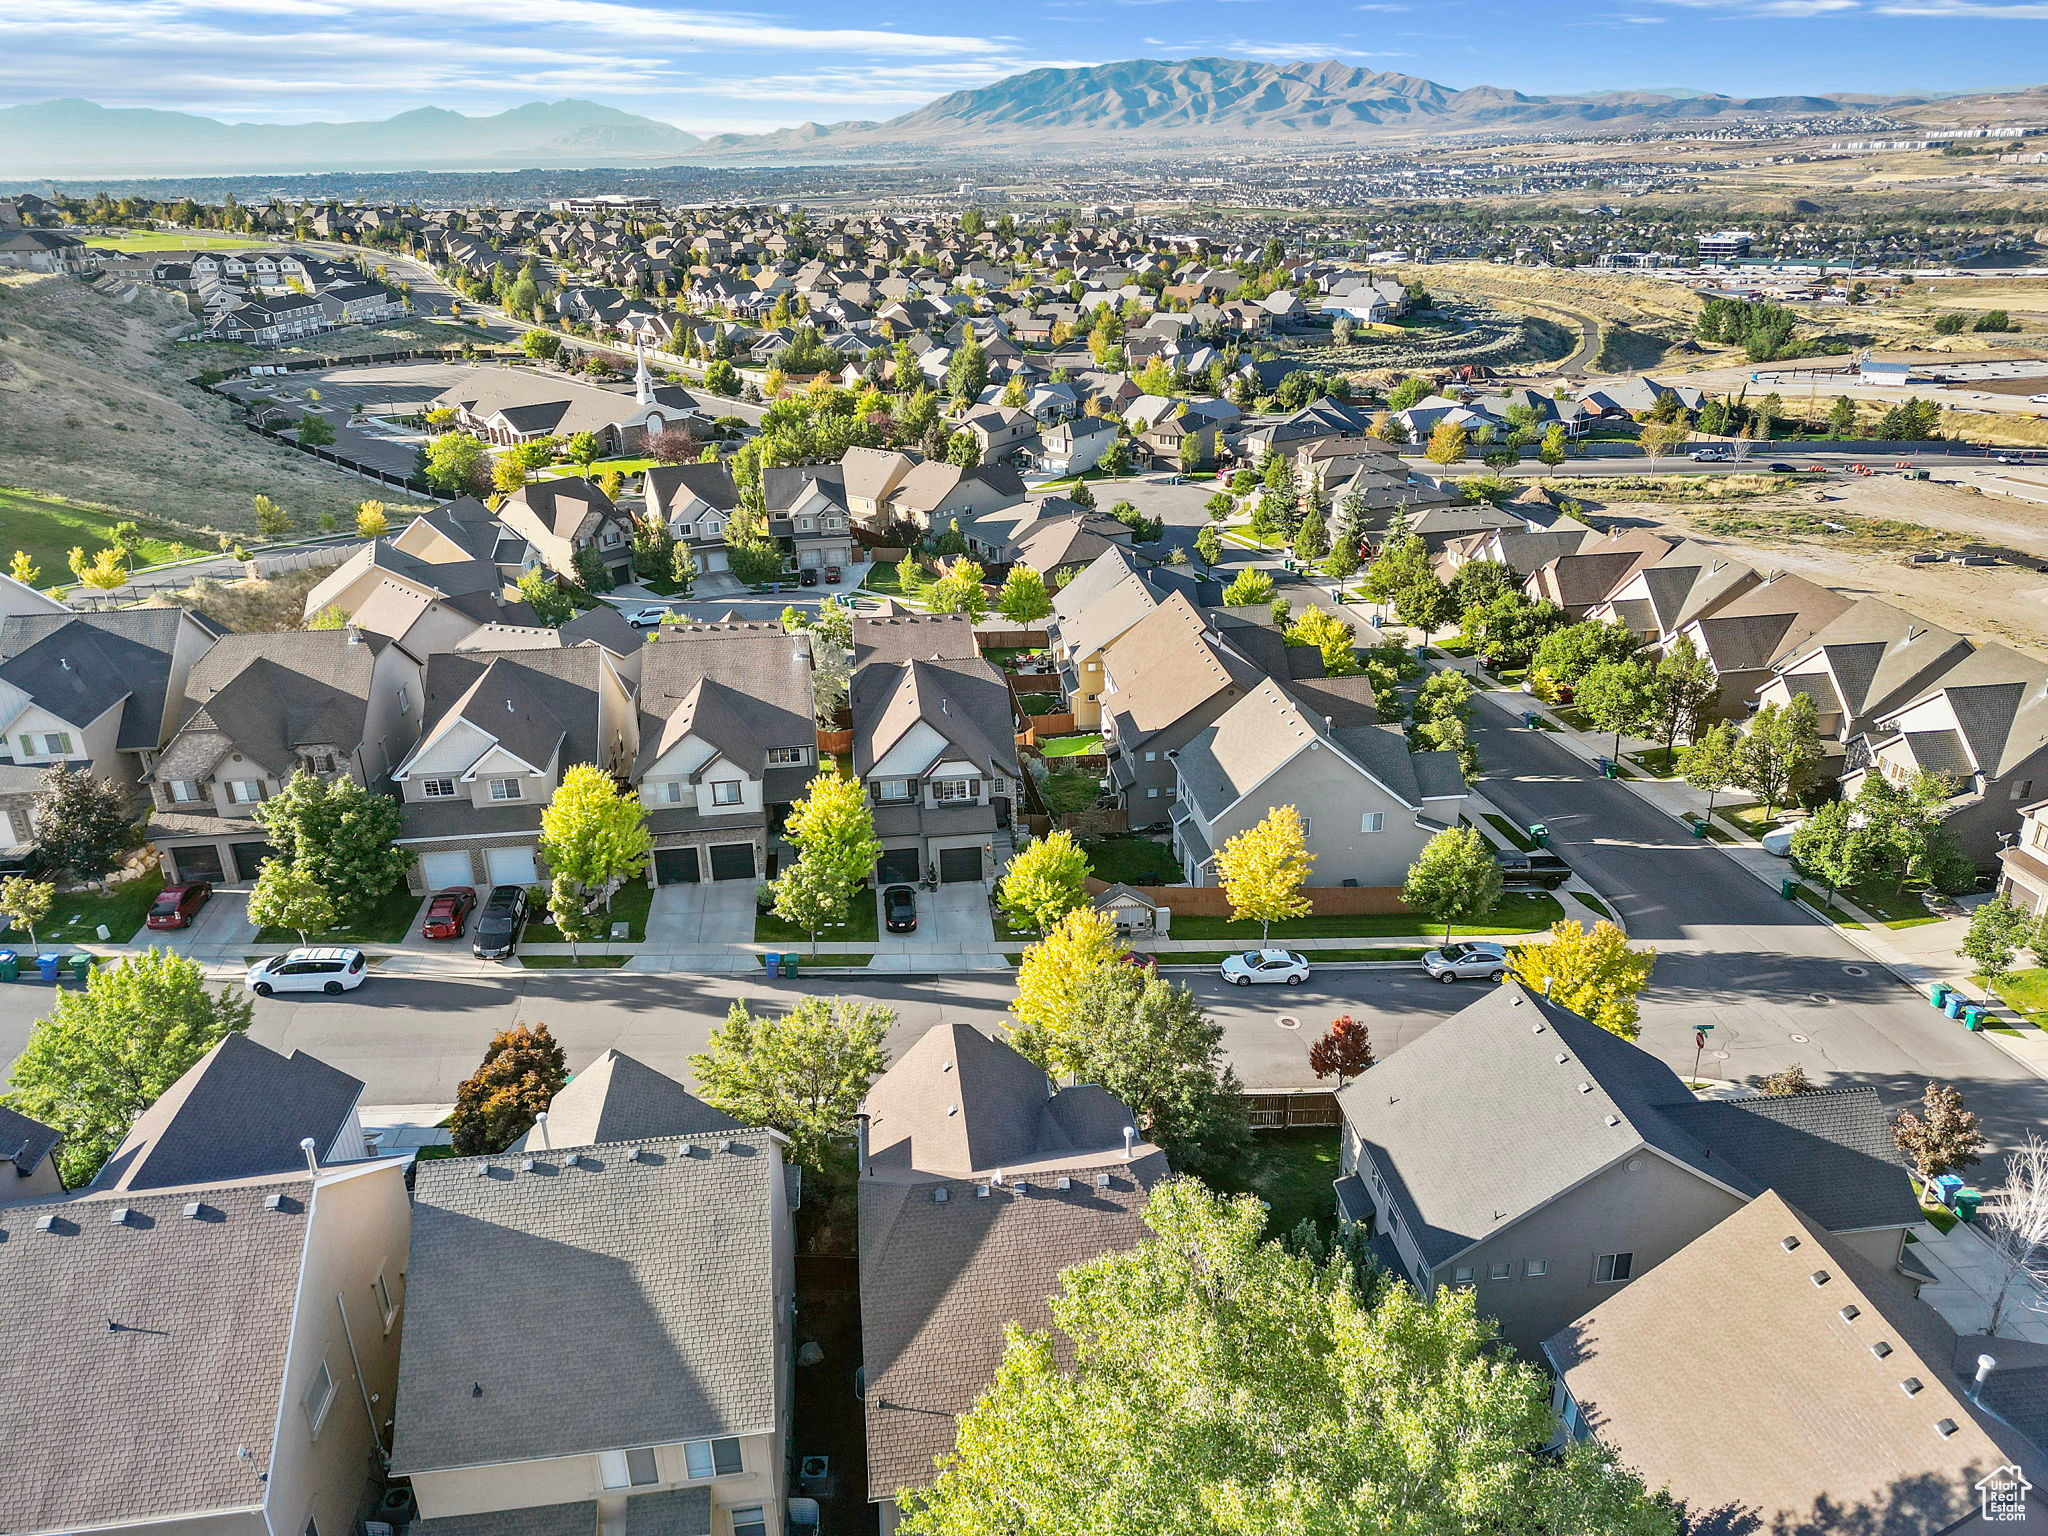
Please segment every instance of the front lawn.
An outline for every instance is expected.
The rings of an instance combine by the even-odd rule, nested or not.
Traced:
[[[1671,778],[1678,770],[1678,760],[1684,749],[1655,747],[1629,754],[1632,759],[1654,778]]]
[[[1339,1173],[1339,1141],[1336,1127],[1290,1127],[1252,1132],[1250,1150],[1238,1166],[1212,1181],[1226,1193],[1252,1193],[1269,1205],[1267,1235],[1279,1237],[1310,1217],[1327,1229],[1335,1220],[1335,1198],[1332,1186]]]
[[[1413,913],[1314,915],[1272,923],[1269,935],[1274,942],[1294,938],[1442,937],[1443,925]],[[1494,911],[1471,923],[1451,925],[1451,936],[1524,933],[1545,930],[1563,917],[1563,908],[1555,897],[1543,892],[1509,892]],[[1179,939],[1224,939],[1257,946],[1261,935],[1260,923],[1205,916],[1176,915],[1171,934]]]
[[[1104,740],[1099,734],[1082,733],[1049,738],[1039,743],[1039,750],[1044,757],[1053,758],[1087,755],[1100,752]]]
[[[1484,820],[1505,839],[1509,846],[1524,852],[1534,851],[1536,845],[1523,828],[1495,813],[1482,813]]]
[[[147,910],[165,883],[160,869],[113,886],[107,893],[84,891],[58,895],[53,902],[51,913],[37,929],[39,947],[96,940],[98,926],[106,925],[112,942],[128,942],[142,926]]]
[[[1573,891],[1568,893],[1572,898],[1592,911],[1601,919],[1612,921],[1613,915],[1607,906],[1596,897],[1586,893]]]
[[[616,471],[624,477],[641,474],[662,461],[645,457],[612,457],[595,460],[587,469],[572,463],[553,464],[538,471],[538,478],[547,479],[582,476],[594,482],[608,471]]]
[[[1841,893],[1864,910],[1880,920],[1882,926],[1891,929],[1901,929],[1941,921],[1926,909],[1917,888],[1908,888],[1902,895],[1891,884],[1874,884],[1847,888]]]
[[[1778,812],[1767,813],[1763,804],[1752,804],[1733,807],[1717,807],[1716,814],[1734,823],[1743,831],[1754,837],[1758,837],[1785,824],[1784,816]]]
[[[134,564],[155,564],[202,556],[213,552],[181,541],[185,535],[120,511],[89,506],[61,497],[43,495],[20,489],[0,486],[0,559],[17,550],[25,551],[41,573],[37,584],[44,587],[68,585],[72,579],[67,560],[69,549],[82,546],[89,556],[112,544],[112,530],[118,522],[135,521],[142,536],[131,548]]]
[[[1102,881],[1135,885],[1167,885],[1184,883],[1184,872],[1168,845],[1142,837],[1125,836],[1100,839],[1087,845],[1085,849],[1091,870]]]
[[[607,969],[622,967],[628,957],[621,955],[600,955],[584,954],[579,956],[561,955],[521,955],[518,960],[524,969]]]
[[[822,928],[817,936],[819,943],[874,943],[879,937],[879,904],[877,892],[864,888],[854,898],[844,926]],[[754,941],[758,943],[786,945],[809,944],[812,936],[799,927],[776,917],[772,912],[760,911],[755,920]]]
[[[2035,967],[2013,972],[1997,983],[1994,989],[2005,1004],[2038,1028],[2048,1029],[2048,969]]]
[[[411,893],[402,878],[371,908],[360,922],[310,934],[307,942],[312,945],[379,943],[396,943],[405,939],[425,897]],[[297,944],[301,938],[296,930],[265,926],[256,933],[255,942]]]
[[[623,921],[629,925],[628,938],[622,942],[638,943],[644,941],[647,921],[654,890],[643,882],[635,879],[614,894],[610,908],[604,919],[604,937],[586,942],[597,945],[607,942],[612,923]],[[547,918],[544,898],[530,908],[537,915],[530,919],[524,931],[524,941],[538,943],[564,943],[568,942]]]

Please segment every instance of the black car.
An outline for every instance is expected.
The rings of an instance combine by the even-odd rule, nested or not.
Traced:
[[[818,586],[819,574],[815,568],[805,568],[800,572],[799,579],[800,586],[813,587]]]
[[[1766,467],[1768,472],[1776,474],[1793,474],[1798,472],[1796,465],[1784,462],[1771,462]]]
[[[1553,891],[1565,884],[1572,874],[1570,865],[1558,855],[1540,851],[1528,853],[1510,850],[1496,850],[1494,856],[1502,871],[1504,884],[1508,886],[1535,886]]]
[[[503,885],[492,888],[477,917],[472,948],[474,956],[487,959],[507,958],[512,955],[528,911],[528,895],[525,886]]]
[[[900,884],[887,887],[882,894],[883,911],[886,930],[892,933],[912,933],[917,927],[915,895],[912,887]]]

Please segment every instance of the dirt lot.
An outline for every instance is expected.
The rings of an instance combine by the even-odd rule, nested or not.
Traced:
[[[1959,550],[1968,545],[1997,545],[2048,561],[2048,500],[2035,503],[1946,483],[1919,483],[1881,476],[1850,481],[1840,477],[1775,496],[1729,504],[1724,508],[1616,501],[1589,508],[1596,522],[1620,519],[1658,525],[1728,549],[1763,571],[1786,571],[1843,591],[1885,599],[1978,640],[1994,640],[2048,658],[2048,574],[2017,565],[1907,564],[1904,557],[1917,550]],[[2014,481],[2040,482],[2038,493],[2048,499],[2048,472],[2008,472]],[[1822,520],[1845,525],[1842,534],[1816,526]],[[1858,520],[1885,520],[1872,529],[1858,529]],[[1740,532],[1726,532],[1732,521],[1750,525]]]
[[[322,512],[347,517],[357,503],[380,494],[375,487],[239,428],[232,407],[183,382],[207,364],[170,340],[191,318],[166,295],[132,288],[107,292],[65,277],[0,277],[0,482],[134,512],[149,520],[192,530],[252,531],[251,498],[266,493],[310,522]]]

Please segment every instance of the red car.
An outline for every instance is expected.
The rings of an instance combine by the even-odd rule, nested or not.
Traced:
[[[187,927],[210,897],[212,889],[210,882],[197,881],[166,886],[146,914],[146,927],[155,930],[173,930]]]
[[[1126,951],[1118,956],[1118,962],[1124,965],[1147,970],[1156,974],[1158,967],[1158,960],[1154,955],[1133,951]]]
[[[476,901],[474,888],[457,886],[442,890],[433,897],[428,907],[422,929],[423,938],[436,940],[452,940],[462,936]]]

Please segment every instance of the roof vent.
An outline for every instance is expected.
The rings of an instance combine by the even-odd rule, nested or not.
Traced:
[[[579,1152],[570,1152],[565,1159],[566,1165],[572,1167],[580,1167],[583,1161],[583,1155]]]
[[[958,1104],[948,1105],[946,1113],[948,1117],[956,1116],[958,1112]]]
[[[520,1166],[520,1171],[527,1173],[531,1173],[535,1171],[537,1165],[535,1159],[531,1157],[527,1157],[522,1159]]]
[[[643,1156],[642,1149],[638,1146],[631,1146],[626,1153],[627,1161],[636,1163],[641,1161]]]
[[[491,1171],[491,1166],[486,1162],[479,1162],[475,1167],[473,1176],[479,1178],[487,1177]]]
[[[1616,1115],[1611,1114],[1605,1117],[1607,1124],[1612,1127],[1620,1125],[1620,1118]]]
[[[1801,1241],[1797,1236],[1789,1235],[1781,1239],[1781,1248],[1788,1253],[1798,1249]]]
[[[1107,1189],[1111,1186],[1111,1176],[1105,1172],[1095,1174],[1095,1186],[1098,1190]]]
[[[1566,1054],[1560,1053],[1554,1058],[1558,1064],[1568,1064],[1570,1057]]]
[[[1877,1359],[1885,1359],[1892,1351],[1892,1346],[1886,1341],[1880,1340],[1873,1343],[1870,1347],[1870,1351]]]
[[[1918,1377],[1909,1377],[1900,1382],[1901,1389],[1909,1396],[1916,1395],[1923,1390],[1924,1385]]]
[[[935,1189],[933,1193],[934,1204],[948,1203],[950,1197],[948,1189],[942,1186]]]
[[[129,1224],[131,1213],[130,1207],[122,1206],[113,1209],[110,1213],[107,1223],[111,1225],[125,1226]]]
[[[987,1182],[983,1182],[976,1185],[976,1194],[977,1198],[990,1198],[991,1194],[991,1187]]]
[[[35,1225],[37,1230],[45,1232],[58,1232],[62,1230],[62,1221],[56,1214],[46,1214],[36,1219]]]
[[[1958,1424],[1953,1418],[1944,1418],[1937,1421],[1934,1427],[1943,1438],[1952,1437],[1958,1430]]]
[[[720,1141],[718,1149],[722,1152],[728,1152],[732,1151],[735,1145],[734,1139],[727,1138]]]
[[[201,1202],[194,1201],[183,1205],[183,1215],[189,1219],[201,1219],[207,1214],[207,1207]]]
[[[1589,1093],[1593,1090],[1590,1082],[1582,1081],[1579,1085],[1579,1091],[1582,1093]]]
[[[1057,1188],[1061,1191],[1069,1191],[1072,1187],[1072,1182],[1070,1177],[1063,1176],[1057,1179]]]
[[[954,1068],[955,1064],[953,1060],[949,1059],[942,1064],[942,1073],[950,1073]]]
[[[1840,1308],[1838,1314],[1844,1322],[1854,1322],[1860,1315],[1860,1309],[1852,1304]]]
[[[1823,1286],[1830,1282],[1831,1276],[1826,1270],[1817,1270],[1810,1275],[1810,1280],[1816,1287]]]
[[[265,1198],[265,1208],[274,1211],[283,1211],[286,1207],[286,1196],[281,1193],[274,1193]]]

